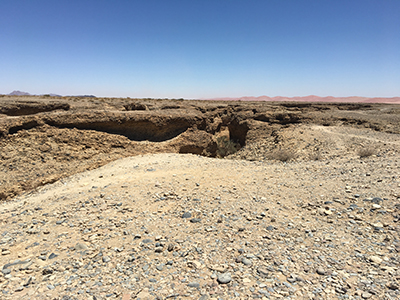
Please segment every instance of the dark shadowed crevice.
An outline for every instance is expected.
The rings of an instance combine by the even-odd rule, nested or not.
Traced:
[[[22,130],[28,130],[33,128],[39,126],[39,123],[36,121],[31,121],[29,122],[28,122],[18,126],[10,127],[8,131],[9,134],[14,134]]]
[[[204,148],[190,145],[185,145],[181,147],[180,146],[179,153],[186,154],[190,153],[193,154],[202,155],[204,150]]]
[[[177,109],[181,109],[181,106],[173,105],[169,105],[161,107],[161,110],[170,110]]]
[[[301,120],[299,115],[298,114],[290,113],[280,113],[275,115],[275,119],[281,124],[283,125],[294,124],[300,123]]]
[[[234,120],[228,125],[230,140],[231,140],[236,143],[240,144],[241,147],[245,146],[246,142],[247,133],[249,129],[248,123],[244,122],[240,123],[238,121]]]
[[[113,134],[122,135],[133,141],[145,141],[160,142],[169,140],[179,135],[187,130],[192,125],[188,122],[184,122],[181,120],[178,122],[171,121],[166,123],[158,124],[145,120],[140,121],[114,122],[110,121],[102,122],[85,123],[63,124],[56,124],[53,122],[48,122],[49,125],[60,128],[75,128],[85,130],[93,130]]]
[[[0,114],[4,114],[10,116],[18,116],[31,115],[43,112],[48,112],[56,110],[68,110],[70,109],[70,105],[66,103],[62,103],[60,104],[18,104],[10,106],[8,106],[0,108]]]
[[[265,122],[270,122],[270,117],[265,114],[259,114],[255,116],[254,119],[255,120]]]

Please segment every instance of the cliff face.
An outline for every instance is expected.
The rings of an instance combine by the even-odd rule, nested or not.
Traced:
[[[355,128],[374,132],[391,133],[400,133],[399,107],[395,105],[346,103],[339,104],[294,102],[276,102],[192,101],[170,100],[69,97],[29,96],[1,96],[0,101],[0,134],[1,176],[0,199],[7,199],[25,191],[80,171],[97,167],[118,158],[140,154],[166,152],[179,153],[191,153],[211,157],[225,157],[252,160],[262,160],[277,159],[271,154],[283,150],[292,152],[288,159],[306,160],[312,157],[330,157],[352,153],[362,144],[365,136],[351,145],[336,142],[347,136],[339,132],[338,128]],[[323,127],[332,129],[323,131]],[[341,152],[338,148],[347,148]]]

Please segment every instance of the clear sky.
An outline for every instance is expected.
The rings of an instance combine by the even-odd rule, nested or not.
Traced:
[[[322,96],[378,96],[387,97],[400,96],[400,0],[183,0],[48,0],[0,0],[0,93],[5,94],[17,89],[35,94],[54,93],[65,95],[89,94],[111,97],[196,98],[231,96],[304,96],[312,94]]]

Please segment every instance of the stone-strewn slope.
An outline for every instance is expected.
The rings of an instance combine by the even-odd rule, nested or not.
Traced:
[[[41,188],[36,192],[3,204],[0,209],[0,241],[1,245],[0,268],[0,299],[269,299],[399,299],[400,205],[400,154],[391,152],[363,159],[347,157],[316,161],[301,161],[285,163],[268,161],[258,162],[209,158],[187,154],[164,154],[137,156],[116,161],[98,169],[78,174]]]

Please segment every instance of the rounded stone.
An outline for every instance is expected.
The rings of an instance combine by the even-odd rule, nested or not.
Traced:
[[[102,259],[103,262],[106,263],[111,261],[110,257],[106,256],[103,256]]]
[[[231,282],[232,278],[230,273],[228,272],[226,273],[225,273],[218,275],[217,279],[218,283],[223,284],[227,284],[227,283]]]
[[[188,283],[188,287],[200,288],[200,284],[196,282],[191,282],[193,283]]]
[[[244,258],[243,257],[242,262],[243,264],[247,266],[251,266],[252,265],[252,261],[250,259]]]
[[[363,299],[368,299],[373,296],[372,295],[372,294],[368,292],[363,292],[361,296]]]
[[[77,243],[74,248],[76,249],[74,250],[84,250],[88,249],[88,246],[84,243]]]
[[[183,212],[182,218],[190,218],[192,216],[190,212],[185,212],[184,214]]]
[[[316,271],[317,273],[317,274],[321,275],[325,275],[326,273],[325,269],[321,268],[323,267],[318,267]]]
[[[374,263],[379,264],[383,261],[380,257],[376,256],[371,256],[370,259],[370,261]]]

